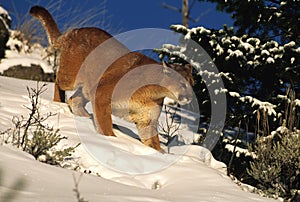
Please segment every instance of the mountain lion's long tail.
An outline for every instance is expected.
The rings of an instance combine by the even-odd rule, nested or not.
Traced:
[[[52,16],[44,7],[38,6],[33,6],[30,10],[30,14],[40,20],[40,21],[43,25],[46,31],[48,39],[50,45],[54,45],[57,39],[61,34],[60,30],[59,30],[57,25]]]
[[[57,40],[61,34],[60,30],[59,30],[57,25],[52,16],[46,9],[40,6],[33,6],[30,10],[30,14],[38,19],[43,24],[44,28],[45,28],[49,43],[51,46],[55,46]],[[54,101],[64,102],[65,100],[65,91],[60,89],[57,79],[56,77],[55,86]]]

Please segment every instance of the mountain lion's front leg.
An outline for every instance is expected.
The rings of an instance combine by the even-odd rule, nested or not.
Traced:
[[[157,133],[151,137],[147,139],[141,139],[142,143],[147,146],[154,148],[154,149],[163,153],[164,151],[161,149],[160,144],[159,138]]]
[[[157,120],[147,120],[143,121],[141,120],[135,123],[138,130],[138,134],[140,138],[142,143],[157,150],[158,151],[162,151],[160,144],[159,138],[157,130]]]

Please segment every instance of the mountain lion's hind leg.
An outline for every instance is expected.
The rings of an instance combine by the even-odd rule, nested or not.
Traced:
[[[59,85],[58,84],[56,80],[54,88],[54,97],[53,101],[57,102],[61,102],[65,103],[65,91],[60,89]]]
[[[91,101],[92,103],[94,119],[94,122],[98,133],[102,134],[106,136],[115,136],[112,126],[112,113],[110,97],[104,95],[105,93],[102,94],[101,90],[103,91],[104,90],[100,88],[102,87],[98,88],[96,94],[95,99]]]

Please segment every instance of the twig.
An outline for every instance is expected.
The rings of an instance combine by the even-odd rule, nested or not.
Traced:
[[[80,175],[78,179],[76,179],[74,172],[73,175],[73,179],[75,186],[76,187],[72,190],[75,192],[76,198],[78,202],[89,202],[82,197],[81,196],[79,189],[79,184],[82,177],[82,172]]]
[[[174,134],[180,129],[180,125],[179,123],[175,123],[175,117],[177,114],[178,109],[176,106],[175,111],[171,111],[171,109],[167,109],[167,107],[168,106],[164,105],[164,109],[166,114],[165,119],[165,124],[163,123],[159,124],[159,128],[166,134],[168,140],[167,141],[167,145],[170,142]],[[171,116],[168,116],[169,115]]]
[[[237,144],[237,139],[238,139],[240,135],[241,123],[241,119],[239,122],[239,128],[238,133],[235,138],[234,146],[231,157],[229,162],[227,171],[227,175],[230,176],[230,172],[231,172],[232,165],[236,150]]]

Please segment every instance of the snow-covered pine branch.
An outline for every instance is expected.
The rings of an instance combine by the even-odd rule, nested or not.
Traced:
[[[235,97],[239,99],[241,102],[246,103],[250,103],[252,108],[256,107],[257,109],[252,112],[255,113],[258,111],[256,110],[261,110],[265,112],[270,116],[276,116],[277,114],[276,110],[275,112],[276,105],[273,104],[269,102],[259,100],[259,99],[249,96],[241,96],[239,93],[235,92],[229,92],[229,94],[231,97]]]
[[[280,62],[275,60],[280,60],[285,56],[286,52],[291,52],[298,55],[300,52],[299,48],[294,41],[288,43],[283,45],[279,45],[275,40],[271,40],[266,42],[262,42],[259,38],[249,37],[248,35],[244,35],[240,37],[233,35],[232,29],[225,27],[224,29],[216,30],[210,30],[203,27],[198,27],[190,29],[185,28],[181,25],[172,25],[171,29],[184,35],[184,39],[188,40],[192,39],[201,44],[201,40],[207,40],[214,53],[219,56],[223,55],[226,60],[234,59],[238,58],[244,62],[240,62],[242,68],[248,66],[252,68],[258,68],[263,67],[263,64],[269,64],[273,63]],[[290,65],[293,64],[296,59],[294,58],[290,58]]]

